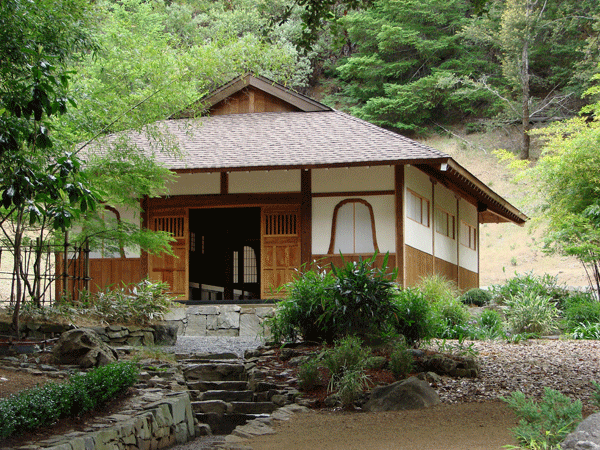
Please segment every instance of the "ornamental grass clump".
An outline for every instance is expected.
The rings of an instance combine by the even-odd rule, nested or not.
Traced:
[[[554,303],[550,298],[542,296],[535,292],[526,292],[521,294],[513,295],[507,298],[506,303],[508,308],[505,313],[512,332],[517,334],[524,333],[533,333],[539,335],[551,332],[557,328],[557,321],[559,317],[559,312]]]
[[[0,438],[6,438],[12,435],[17,435],[44,426],[50,425],[62,418],[73,417],[94,409],[119,395],[137,382],[138,372],[138,367],[132,363],[118,362],[94,369],[85,374],[72,376],[67,383],[50,383],[42,387],[30,389],[4,399],[0,400]]]

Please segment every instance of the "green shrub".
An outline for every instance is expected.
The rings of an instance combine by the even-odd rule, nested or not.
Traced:
[[[437,302],[433,308],[433,336],[438,338],[447,339],[456,339],[471,334],[469,323],[470,315],[465,306],[459,301],[454,299]]]
[[[331,273],[323,270],[318,266],[314,269],[300,273],[292,282],[287,285],[288,297],[278,303],[274,316],[265,321],[270,330],[272,338],[275,342],[294,342],[300,337],[306,341],[318,341],[329,340],[332,332],[326,322],[319,320],[324,311],[323,305],[330,303],[333,295],[331,287],[335,281]]]
[[[491,294],[487,291],[479,288],[475,288],[469,290],[460,297],[463,304],[469,305],[482,306],[490,302],[492,298]]]
[[[509,398],[502,398],[515,413],[520,420],[518,426],[511,429],[520,445],[527,446],[537,445],[543,448],[552,448],[564,440],[567,435],[576,428],[582,417],[582,405],[580,400],[573,401],[559,392],[545,387],[542,399],[538,402],[526,398],[522,392],[513,392]]]
[[[168,292],[170,288],[167,283],[159,282],[152,282],[146,279],[136,284],[125,286],[121,288],[110,287],[94,295],[90,295],[79,305],[75,304],[78,314],[98,319],[106,323],[123,323],[143,325],[156,320],[160,320],[173,304]]]
[[[103,367],[93,369],[86,374],[73,376],[68,382],[63,384],[51,383],[39,388],[30,389],[4,399],[0,400],[0,438],[5,438],[14,434],[20,434],[39,427],[49,425],[61,418],[75,416],[93,409],[114,397],[136,383],[138,371],[137,366],[130,363],[114,363]]]
[[[390,368],[395,377],[399,379],[406,377],[414,368],[414,357],[404,342],[401,342],[397,344],[395,349],[390,353]]]
[[[567,330],[572,331],[581,324],[589,324],[600,323],[600,302],[596,301],[591,295],[586,295],[578,294],[566,300],[563,313],[564,323]]]
[[[336,396],[345,407],[349,406],[358,400],[368,386],[369,379],[363,370],[357,369],[359,370],[346,370],[340,378],[331,379],[335,381],[329,385],[330,391],[337,391]]]
[[[600,340],[600,323],[581,323],[572,329],[571,336],[573,339],[590,340]]]
[[[312,358],[307,361],[303,363],[299,366],[298,375],[298,384],[300,389],[306,391],[310,390],[314,388],[320,384],[319,362],[317,358]]]
[[[432,313],[432,309],[430,304],[425,297],[419,290],[407,288],[401,291],[396,295],[395,302],[396,313],[392,323],[397,332],[401,334],[409,345],[417,343],[424,339],[431,337]]]
[[[328,369],[332,378],[339,377],[347,370],[360,370],[364,369],[371,354],[370,350],[362,345],[362,340],[355,336],[348,336],[337,341],[334,347],[326,351],[323,355],[322,362],[324,367]]]
[[[536,295],[550,299],[555,305],[560,306],[564,300],[570,296],[570,292],[563,286],[558,285],[557,277],[547,274],[539,276],[532,273],[522,274],[515,273],[514,277],[508,280],[502,285],[494,285],[490,287],[491,294],[495,302],[499,304],[503,304],[513,297],[523,295]]]
[[[492,310],[484,310],[478,319],[479,328],[483,337],[491,339],[494,339],[501,336],[503,329],[503,322],[502,315],[498,311]]]
[[[388,329],[390,321],[395,312],[393,299],[397,291],[394,281],[397,274],[395,270],[388,274],[387,265],[389,254],[384,257],[381,269],[374,267],[376,255],[364,260],[360,258],[359,262],[349,262],[339,268],[332,265],[332,270],[335,280],[330,288],[333,294],[324,305],[324,311],[319,320],[319,324],[329,332],[330,337],[339,338],[351,334],[364,338],[379,336]]]
[[[441,302],[453,302],[460,294],[455,283],[441,275],[435,274],[433,275],[425,276],[420,279],[416,287],[431,304],[435,304]]]
[[[507,320],[513,333],[531,333],[542,334],[550,332],[556,328],[559,312],[552,300],[546,297],[543,297],[535,292],[528,292],[509,297],[506,302],[508,308],[506,311]]]

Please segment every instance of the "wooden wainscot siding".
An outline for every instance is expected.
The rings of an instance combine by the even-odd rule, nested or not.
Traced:
[[[445,277],[446,279],[456,281],[458,280],[458,267],[454,264],[436,257],[435,260],[435,273]]]
[[[476,273],[462,267],[459,267],[459,289],[464,292],[470,289],[479,287],[479,274]]]
[[[432,275],[434,272],[432,256],[427,253],[414,248],[408,245],[405,246],[406,282],[406,286],[410,287],[416,285],[422,277]]]
[[[98,259],[90,259],[90,278],[89,289],[90,293],[96,293],[112,286],[119,289],[124,284],[133,284],[138,283],[144,278],[141,273],[141,258],[100,258]]]

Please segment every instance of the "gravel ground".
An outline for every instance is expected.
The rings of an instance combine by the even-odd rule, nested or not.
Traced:
[[[181,336],[177,338],[177,342],[175,346],[170,346],[162,347],[161,350],[178,354],[209,353],[223,353],[227,352],[234,353],[241,357],[244,355],[245,350],[250,349],[254,349],[264,344],[264,341],[259,339],[235,337],[215,336]]]

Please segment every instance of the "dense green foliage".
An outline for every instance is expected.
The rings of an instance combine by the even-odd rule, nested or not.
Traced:
[[[0,438],[23,433],[45,425],[49,425],[64,417],[74,417],[99,406],[114,398],[137,382],[138,367],[133,364],[129,363],[115,363],[93,369],[85,374],[72,376],[68,382],[60,384],[56,383],[51,383],[39,388],[34,388],[4,399],[0,400]]]
[[[414,358],[408,347],[403,341],[399,341],[395,346],[395,347],[390,354],[390,359],[389,363],[390,369],[396,378],[399,379],[405,378],[408,374],[412,372],[414,368]]]
[[[582,418],[582,405],[580,400],[573,401],[559,392],[545,387],[543,398],[538,402],[526,398],[522,392],[513,392],[511,396],[503,399],[515,413],[520,420],[518,426],[511,430],[519,443],[527,448],[554,448],[557,444],[561,443],[568,434],[573,431]]]
[[[430,304],[421,292],[415,289],[404,289],[398,293],[395,302],[396,309],[395,320],[393,320],[394,329],[405,338],[406,342],[410,345],[418,344],[422,340],[431,336],[431,332],[433,325],[433,313]]]
[[[349,262],[339,268],[332,265],[332,273],[335,282],[331,285],[332,297],[329,303],[325,304],[324,312],[319,319],[320,323],[325,325],[337,338],[350,334],[365,338],[378,335],[387,328],[389,322],[395,311],[393,299],[397,289],[395,283],[396,271],[388,272],[387,263],[389,255],[386,255],[380,268],[375,267],[376,254],[366,259],[360,258],[358,262]]]
[[[464,304],[468,305],[483,306],[491,301],[492,295],[486,290],[475,288],[468,291],[461,296],[461,300]]]
[[[350,54],[339,59],[327,74],[338,79],[330,99],[360,117],[382,126],[401,131],[419,131],[433,123],[472,117],[492,117],[501,112],[503,120],[520,120],[524,117],[573,114],[565,99],[574,93],[580,95],[598,60],[599,53],[597,47],[599,5],[591,0],[582,2],[566,0],[549,4],[522,0],[492,0],[485,3],[485,12],[481,14],[475,2],[458,0],[448,1],[378,0],[367,10],[353,12],[339,21],[344,37],[344,43]]]

